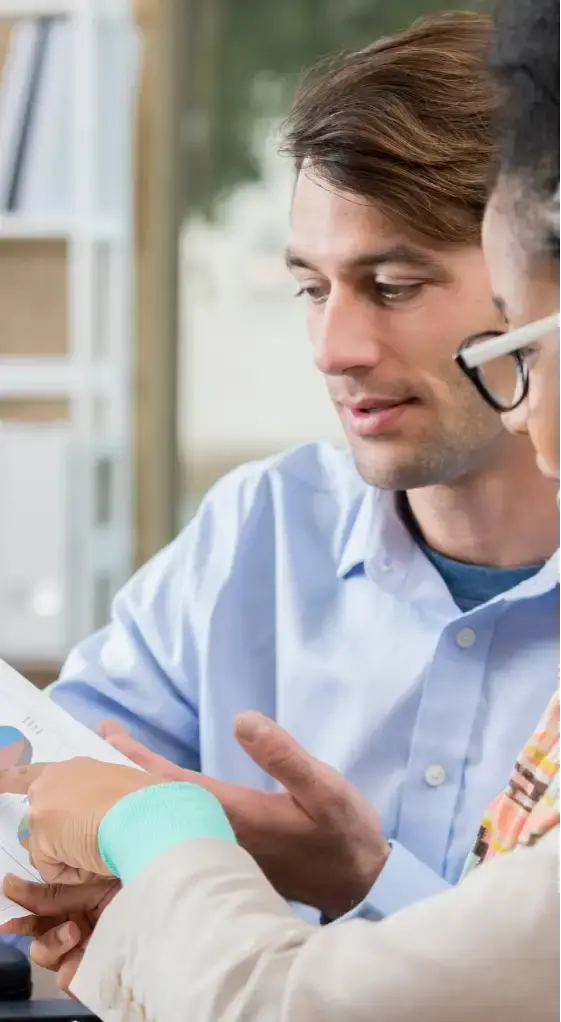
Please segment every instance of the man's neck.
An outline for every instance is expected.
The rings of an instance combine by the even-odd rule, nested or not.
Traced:
[[[451,558],[468,563],[502,567],[511,567],[536,564],[549,558],[559,546],[559,513],[556,499],[558,484],[542,477],[536,466],[533,453],[524,441],[520,441],[517,462],[474,475],[451,485],[441,485],[408,491],[407,498],[411,512],[424,539],[433,549]]]

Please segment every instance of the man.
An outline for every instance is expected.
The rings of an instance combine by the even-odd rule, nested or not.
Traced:
[[[126,1022],[148,1017],[157,1022],[189,1017],[204,1022],[272,1022],[371,1022],[470,1022],[475,1018],[554,1022],[559,1018],[559,760],[558,693],[554,696],[558,712],[536,732],[490,816],[492,832],[502,854],[474,869],[458,887],[410,907],[371,927],[358,919],[317,930],[296,919],[253,861],[237,844],[219,802],[196,785],[159,783],[158,777],[84,760],[4,772],[0,790],[29,795],[36,860],[48,876],[98,875],[96,883],[74,886],[9,883],[6,890],[36,916],[19,921],[18,930],[34,934],[33,954],[58,972],[58,978],[103,1019]],[[559,174],[559,5],[557,0],[509,0],[495,45],[495,65],[506,87],[508,102],[499,191],[530,200],[500,207],[518,258],[504,272],[503,251],[489,245],[489,226],[498,216],[495,200],[486,216],[485,245],[495,275],[499,268],[506,293],[517,302],[510,273],[532,296],[529,317],[548,310],[553,276],[540,265],[559,260],[559,224],[547,219]],[[512,391],[502,391],[504,416],[509,428],[523,428],[524,416],[532,417],[531,431],[545,471],[558,473],[559,437],[553,447],[543,404],[543,358],[554,338],[551,332],[542,348],[524,348],[518,367],[530,377],[513,419]],[[285,736],[303,782],[310,771],[329,799],[333,770],[316,763]],[[492,363],[479,361],[486,374],[478,380],[488,399]],[[524,339],[511,332],[510,346],[527,342],[528,322]],[[279,729],[258,718],[265,735]],[[527,282],[519,267],[535,270]]]
[[[529,442],[508,436],[451,358],[464,336],[505,326],[490,294],[478,240],[493,142],[494,91],[482,66],[490,26],[482,16],[460,14],[430,19],[343,62],[304,90],[293,109],[286,144],[297,171],[287,263],[307,303],[309,332],[316,360],[347,434],[351,453],[313,444],[236,471],[216,485],[187,529],[128,585],[115,601],[112,623],[73,652],[51,696],[92,727],[111,717],[154,752],[193,772],[221,799],[240,838],[283,896],[336,918],[358,904],[364,916],[378,918],[456,883],[487,802],[503,787],[518,752],[554,689],[558,654],[557,534],[556,486],[540,477]],[[253,761],[251,736],[238,745],[233,735],[235,716],[249,708],[271,716],[311,752],[343,773],[366,796],[359,806],[349,801],[344,779],[334,787],[331,808],[316,809],[313,782],[304,792],[290,752]],[[122,736],[114,740],[154,770],[185,777]],[[269,773],[288,790],[278,793]]]

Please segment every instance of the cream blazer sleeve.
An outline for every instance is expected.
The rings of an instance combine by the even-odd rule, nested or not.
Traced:
[[[275,892],[255,863],[239,846],[204,838],[177,846],[158,859],[121,892],[102,915],[73,983],[73,993],[105,1022],[452,1022],[529,1022],[559,1022],[559,954],[558,833],[556,829],[533,848],[517,850],[480,867],[459,886],[377,923],[354,920],[316,929],[299,920]]]

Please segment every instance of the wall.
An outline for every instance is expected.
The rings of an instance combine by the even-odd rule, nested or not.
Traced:
[[[186,474],[186,507],[192,508],[209,484],[235,464],[311,440],[343,440],[338,421],[326,395],[324,382],[313,365],[311,349],[306,333],[305,299],[295,300],[296,286],[285,267],[283,254],[288,234],[292,174],[289,164],[277,156],[275,135],[270,135],[264,144],[265,183],[240,189],[227,204],[218,223],[193,222],[183,228],[180,277],[182,310],[180,339],[179,422],[180,451]]]

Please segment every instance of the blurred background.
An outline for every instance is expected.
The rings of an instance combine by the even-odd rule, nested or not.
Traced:
[[[80,0],[0,0],[0,655],[41,684],[54,678],[71,644],[107,621],[113,592],[190,519],[207,487],[234,466],[309,440],[341,441],[337,423],[312,366],[303,313],[283,264],[292,178],[290,164],[277,155],[279,130],[302,71],[327,54],[360,47],[432,10],[483,5],[449,0]]]

